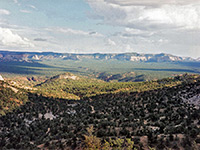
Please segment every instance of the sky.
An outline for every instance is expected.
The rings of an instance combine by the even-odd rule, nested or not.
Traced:
[[[70,53],[122,53],[127,52],[150,53],[166,53],[181,56],[197,58],[200,57],[200,0],[0,0],[0,50],[31,51],[41,52],[42,51],[48,51]]]

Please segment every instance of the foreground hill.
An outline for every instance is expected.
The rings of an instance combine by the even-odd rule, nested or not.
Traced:
[[[100,138],[103,143],[104,139],[120,137],[121,138],[131,138],[134,142],[134,147],[138,149],[148,149],[148,146],[154,147],[161,150],[170,148],[175,149],[200,149],[200,111],[198,102],[200,91],[200,76],[186,75],[176,77],[172,79],[165,79],[156,81],[158,85],[163,85],[159,88],[152,88],[151,85],[154,84],[142,83],[140,90],[130,91],[125,90],[113,93],[106,93],[93,96],[85,97],[78,101],[45,97],[35,94],[29,94],[29,102],[12,112],[8,113],[0,118],[0,148],[5,149],[81,149],[85,146],[83,142],[87,127],[94,126],[94,135]],[[179,83],[175,85],[169,85],[173,81]],[[193,103],[194,98],[197,103]],[[53,78],[54,81],[59,78]]]

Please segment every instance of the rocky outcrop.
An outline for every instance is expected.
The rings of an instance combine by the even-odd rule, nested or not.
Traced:
[[[68,79],[77,80],[80,78],[70,73],[64,73],[59,75],[58,75],[51,78],[52,79]]]
[[[4,81],[4,79],[0,74],[0,81]]]

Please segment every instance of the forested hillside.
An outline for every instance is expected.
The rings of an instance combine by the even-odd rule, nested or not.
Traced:
[[[37,92],[42,94],[42,95],[56,98],[75,99],[80,99],[83,97],[89,97],[94,96],[99,94],[112,93],[122,92],[145,91],[155,89],[157,89],[170,86],[175,86],[182,83],[184,81],[181,79],[168,78],[157,81],[158,80],[143,82],[105,82],[101,80],[94,79],[81,76],[76,76],[70,73],[65,73],[51,78],[42,83],[35,86],[38,90]]]
[[[121,139],[128,138],[135,142],[133,148],[140,149],[149,149],[149,146],[160,150],[172,148],[173,149],[200,149],[200,112],[199,105],[200,83],[200,76],[194,75],[184,75],[169,79],[164,79],[156,81],[137,83],[130,83],[128,84],[120,83],[119,88],[101,93],[103,90],[93,95],[90,93],[91,85],[95,89],[94,92],[103,89],[108,86],[103,82],[99,82],[100,85],[87,81],[90,86],[85,86],[89,89],[89,95],[81,84],[77,87],[76,82],[81,81],[81,77],[74,79],[67,79],[53,78],[40,85],[49,84],[53,82],[55,87],[61,83],[55,85],[54,81],[61,80],[65,80],[70,83],[74,81],[75,85],[70,91],[76,90],[80,89],[82,97],[78,101],[44,96],[36,93],[29,93],[29,101],[25,104],[1,117],[0,118],[0,147],[6,149],[76,149],[87,148],[88,144],[84,141],[86,133],[86,128],[93,126],[94,129],[93,136],[100,138],[101,142],[109,141],[109,138],[114,139],[118,137]],[[71,93],[76,95],[78,91]]]
[[[5,115],[5,113],[17,108],[22,105],[26,103],[28,101],[28,97],[26,92],[24,90],[16,88],[17,87],[14,87],[3,81],[0,81],[0,116],[3,115]]]

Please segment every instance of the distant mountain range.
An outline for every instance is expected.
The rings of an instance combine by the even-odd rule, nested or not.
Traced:
[[[105,60],[112,60],[110,59],[120,60],[140,62],[191,62],[200,61],[200,58],[196,59],[194,59],[190,57],[182,57],[176,56],[169,54],[162,53],[158,54],[141,54],[133,52],[134,53],[108,53],[104,54],[100,53],[88,54],[82,54],[68,53],[64,53],[44,52],[22,52],[4,51],[0,51],[0,61],[17,61],[24,62],[22,61],[29,62],[38,61],[42,60],[53,59],[59,58],[65,60],[79,60],[86,59]]]

